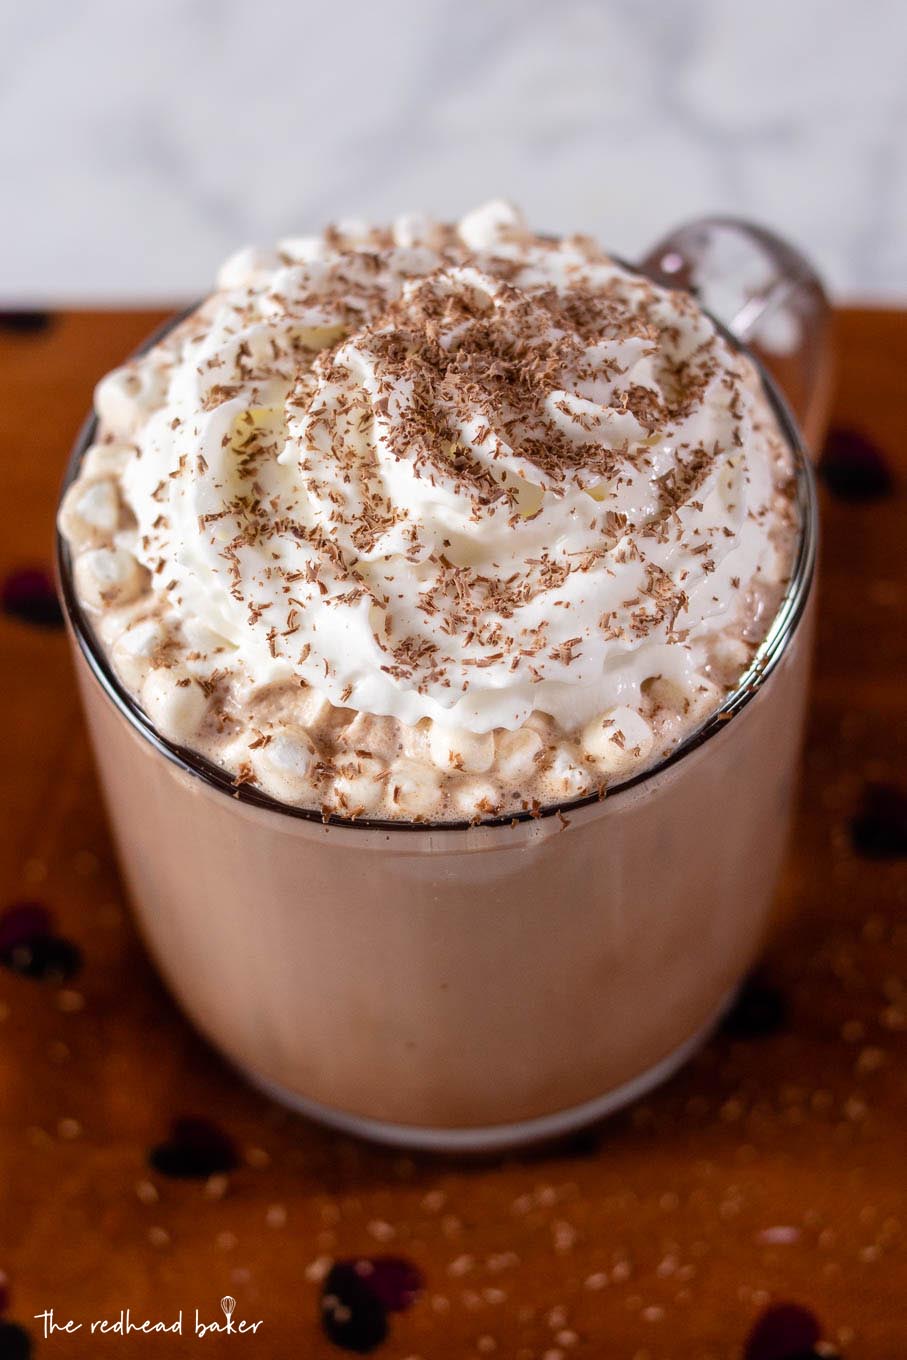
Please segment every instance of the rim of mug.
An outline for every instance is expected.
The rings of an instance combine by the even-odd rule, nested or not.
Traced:
[[[261,810],[322,825],[356,831],[451,833],[520,825],[559,816],[611,800],[617,795],[655,779],[722,731],[758,694],[791,643],[805,610],[815,572],[818,535],[818,503],[813,465],[786,399],[758,356],[710,312],[705,313],[733,348],[745,354],[753,363],[794,462],[799,529],[797,548],[788,584],[775,615],[747,670],[707,719],[658,762],[600,791],[526,810],[522,809],[478,820],[436,821],[344,816],[281,802],[251,783],[237,784],[230,772],[190,748],[168,740],[156,728],[117,676],[74,589],[71,549],[56,524],[55,533],[57,582],[64,614],[91,673],[118,711],[162,757],[231,799]],[[94,441],[100,421],[92,409],[83,422],[70,454],[60,494],[60,503],[77,476],[85,453]],[[202,305],[195,302],[157,327],[129,357],[136,358],[147,352]],[[624,269],[643,272],[613,257]]]

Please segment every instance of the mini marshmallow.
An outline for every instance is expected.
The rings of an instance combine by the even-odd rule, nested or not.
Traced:
[[[689,693],[690,706],[688,712],[688,717],[696,724],[702,722],[720,707],[723,696],[721,690],[715,685],[701,677],[696,677]]]
[[[140,689],[155,656],[166,642],[167,631],[158,619],[152,617],[138,620],[121,633],[112,646],[111,653],[115,670],[123,683],[133,690]]]
[[[116,487],[111,480],[105,479],[89,483],[82,493],[74,502],[73,510],[84,523],[93,529],[106,533],[112,533],[117,525],[119,514],[119,500]]]
[[[458,228],[458,233],[463,242],[472,249],[478,251],[487,249],[497,243],[508,229],[522,229],[525,225],[524,218],[514,206],[504,200],[496,199],[489,202],[468,213],[461,221]]]
[[[263,282],[267,275],[280,267],[282,262],[275,251],[248,246],[235,252],[221,266],[217,275],[217,288],[224,290],[234,290],[253,287]]]
[[[74,570],[75,583],[80,600],[89,607],[99,609],[124,604],[135,598],[145,589],[147,573],[131,554],[121,549],[102,547],[83,552],[76,559]]]
[[[471,820],[475,818],[481,819],[493,816],[501,800],[501,792],[499,787],[493,780],[480,778],[467,777],[455,781],[451,791],[451,804],[463,817]]]
[[[316,262],[324,259],[329,251],[324,237],[313,235],[301,235],[299,236],[285,237],[278,242],[278,251],[280,255],[296,263],[304,264]]]
[[[149,671],[141,690],[142,706],[155,727],[166,739],[186,745],[200,727],[207,705],[207,700],[201,687],[180,668],[158,667]]]
[[[135,446],[119,441],[91,445],[83,455],[79,471],[80,482],[100,477],[119,477],[128,462],[135,454]]]
[[[205,623],[196,617],[187,617],[184,621],[182,627],[183,636],[190,651],[210,654],[230,646],[229,642]]]
[[[398,754],[400,747],[400,732],[399,725],[394,719],[376,716],[360,712],[346,728],[343,739],[345,747],[352,751],[362,750],[384,761],[390,762]]]
[[[687,710],[689,702],[687,686],[665,676],[658,676],[644,682],[643,690],[654,707],[664,709],[671,713],[683,715]]]
[[[538,758],[546,743],[537,731],[526,727],[513,731],[502,731],[497,736],[495,753],[497,770],[503,780],[518,783],[534,773],[538,764]]]
[[[148,362],[128,364],[114,370],[103,378],[97,385],[94,392],[94,407],[101,424],[109,431],[122,438],[132,434],[154,408],[159,406],[164,396],[166,381],[163,369]]]
[[[325,741],[333,747],[344,744],[345,734],[351,723],[357,715],[357,711],[352,708],[336,706],[329,703],[319,719],[310,729],[317,742]]]
[[[437,224],[423,214],[415,213],[399,215],[394,221],[392,231],[394,241],[397,246],[407,249],[430,243],[437,234]]]
[[[64,497],[59,514],[59,521],[62,532],[69,542],[78,545],[90,542],[100,542],[112,535],[117,525],[120,511],[118,494],[113,482],[107,478],[84,483],[81,479],[71,486]]]
[[[342,239],[344,247],[349,248],[373,244],[375,230],[372,224],[363,219],[355,217],[347,217],[339,220],[335,225],[336,231]]]
[[[148,601],[141,595],[136,599],[120,607],[104,610],[94,622],[95,631],[107,647],[111,648],[121,635],[139,619],[147,614]]]
[[[562,745],[555,748],[545,774],[545,782],[554,792],[557,797],[570,797],[579,796],[590,791],[591,782],[589,772],[579,764],[572,748],[566,745]]]
[[[306,729],[313,729],[327,724],[331,718],[333,707],[324,694],[309,686],[300,689],[299,694],[295,697],[293,705],[293,713],[299,724]]]
[[[733,636],[718,636],[710,647],[710,659],[712,672],[717,672],[720,679],[727,684],[734,684],[749,666],[753,656],[753,649],[741,639]]]
[[[580,742],[584,754],[603,772],[608,773],[620,771],[645,759],[654,745],[654,735],[649,725],[637,711],[627,706],[619,706],[604,713],[589,722],[582,731]]]
[[[386,784],[386,800],[389,810],[396,815],[403,813],[426,817],[437,807],[442,795],[442,784],[437,772],[425,763],[402,757],[393,763]]]
[[[721,691],[714,685],[696,675],[685,685],[665,677],[659,677],[646,685],[650,700],[657,706],[682,716],[688,722],[695,722],[702,719],[721,705]]]
[[[545,741],[550,742],[556,733],[556,725],[550,715],[534,710],[529,716],[523,725],[525,729],[537,732]]]
[[[342,764],[334,782],[334,789],[338,798],[339,810],[344,815],[370,815],[376,811],[381,803],[385,792],[385,767],[381,762],[366,758],[357,758]]]
[[[475,734],[463,729],[451,728],[435,722],[431,726],[428,743],[430,756],[435,765],[442,770],[454,769],[469,773],[481,773],[489,770],[494,760],[494,738],[492,733]]]
[[[299,801],[312,793],[312,780],[318,753],[308,733],[298,726],[284,728],[270,736],[264,744],[250,751],[250,760],[258,782],[273,797],[289,802]]]
[[[402,754],[416,760],[422,760],[431,762],[432,758],[429,745],[430,733],[433,725],[430,719],[423,719],[413,726],[401,723],[400,730],[400,742]]]

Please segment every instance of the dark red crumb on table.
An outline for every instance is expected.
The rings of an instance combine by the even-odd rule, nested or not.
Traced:
[[[30,1336],[21,1326],[14,1322],[0,1320],[0,1360],[28,1360],[32,1353],[32,1346]]]
[[[808,1308],[793,1302],[781,1302],[769,1306],[756,1321],[747,1338],[743,1352],[743,1360],[798,1360],[805,1356],[812,1356],[822,1335],[820,1326],[815,1316]]]
[[[828,435],[819,464],[819,473],[831,492],[841,499],[851,501],[870,501],[887,495],[893,490],[894,478],[887,458],[878,446],[858,431],[846,428],[834,428]]]
[[[359,1354],[367,1354],[381,1345],[388,1335],[387,1310],[355,1269],[354,1263],[338,1263],[330,1270],[322,1288],[321,1301],[321,1318],[323,1330],[328,1339],[340,1348]]]
[[[324,1281],[321,1297],[321,1319],[325,1334],[338,1347],[357,1353],[369,1353],[384,1341],[388,1334],[388,1312],[403,1312],[411,1305],[423,1287],[424,1282],[420,1269],[404,1258],[394,1256],[357,1257],[335,1263]]]
[[[28,335],[41,333],[49,329],[53,321],[53,314],[47,311],[31,309],[1,309],[0,314],[0,330],[22,335]]]
[[[422,1273],[416,1266],[404,1258],[393,1256],[361,1257],[349,1263],[370,1290],[388,1311],[397,1312],[406,1310],[414,1301],[423,1287]]]
[[[51,575],[44,568],[25,567],[13,571],[5,579],[0,590],[0,609],[8,616],[37,627],[57,628],[62,626],[63,618]]]
[[[233,1170],[238,1164],[237,1152],[232,1139],[214,1123],[202,1117],[181,1117],[172,1122],[168,1140],[152,1148],[148,1155],[149,1163],[154,1170],[173,1178],[203,1178]]]
[[[43,904],[33,901],[22,901],[11,904],[0,915],[0,965],[21,977],[39,981],[67,981],[78,973],[83,965],[81,951],[74,943],[53,931],[51,914]]]
[[[49,935],[52,930],[52,919],[49,910],[40,902],[29,900],[23,900],[12,903],[0,913],[0,952],[13,948],[38,935]]]
[[[745,981],[733,1005],[725,1017],[721,1032],[731,1037],[744,1039],[766,1037],[784,1028],[788,1018],[788,1008],[786,998],[781,990],[769,982],[757,970]]]
[[[879,859],[907,857],[907,791],[893,784],[883,783],[870,783],[865,787],[859,805],[851,823],[851,839],[854,850],[865,857]]]

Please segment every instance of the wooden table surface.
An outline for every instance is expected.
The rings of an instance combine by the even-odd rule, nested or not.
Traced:
[[[243,1086],[185,1022],[157,980],[132,927],[111,850],[62,633],[52,622],[40,572],[49,568],[55,497],[68,448],[97,379],[151,329],[156,314],[85,312],[0,320],[0,430],[6,522],[0,539],[2,708],[0,798],[0,1139],[0,1360],[18,1357],[193,1356],[331,1357],[372,1342],[385,1360],[497,1357],[508,1360],[781,1360],[795,1352],[891,1360],[907,1349],[907,876],[905,870],[907,763],[907,440],[904,433],[907,315],[853,310],[837,313],[838,386],[824,481],[821,615],[804,788],[781,896],[783,918],[734,1032],[719,1034],[680,1076],[642,1103],[559,1151],[467,1165],[370,1149],[293,1118]],[[183,1334],[90,1335],[90,1323],[130,1308],[132,1321],[173,1322],[183,1309]],[[329,1267],[360,1258],[384,1258],[372,1279],[343,1264],[330,1280],[351,1306],[325,1334],[321,1302]],[[236,1298],[233,1320],[262,1321],[256,1333],[192,1335],[195,1319],[224,1322],[221,1297]],[[40,1313],[82,1327],[45,1339]],[[798,1306],[768,1318],[747,1344],[754,1323],[781,1300]],[[196,1116],[207,1122],[171,1129],[172,1121]]]

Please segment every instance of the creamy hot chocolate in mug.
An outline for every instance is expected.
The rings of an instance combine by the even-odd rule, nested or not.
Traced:
[[[383,230],[351,222],[229,259],[211,296],[98,386],[93,414],[74,453],[59,514],[61,587],[88,719],[126,882],[148,945],[187,1014],[248,1078],[280,1100],[340,1128],[404,1145],[456,1149],[504,1147],[565,1132],[622,1105],[673,1072],[719,1019],[761,944],[790,818],[809,662],[816,529],[813,478],[792,417],[744,340],[772,353],[800,415],[813,431],[820,417],[826,303],[804,260],[766,232],[720,219],[691,225],[661,243],[638,270],[617,262],[587,238],[536,236],[507,204],[491,203],[451,227],[410,216]]]

